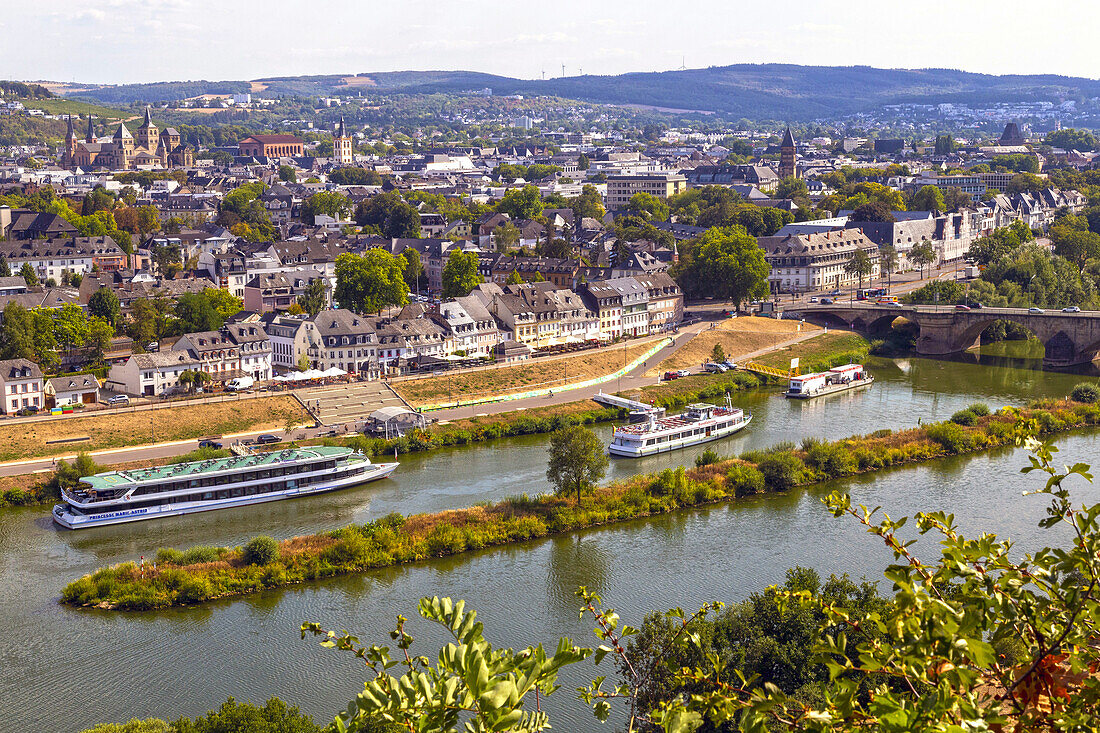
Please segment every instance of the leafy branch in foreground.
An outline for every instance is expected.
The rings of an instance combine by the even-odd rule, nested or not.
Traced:
[[[953,515],[940,512],[916,513],[913,524],[852,502],[847,494],[834,493],[824,501],[835,517],[850,516],[885,544],[894,557],[883,573],[893,586],[888,598],[835,577],[823,587],[788,573],[788,583],[747,600],[763,609],[772,630],[744,634],[744,611],[711,603],[689,617],[680,609],[649,617],[641,630],[620,624],[619,616],[595,594],[580,588],[581,614],[595,618],[598,649],[579,649],[563,638],[552,658],[536,646],[519,652],[491,649],[473,615],[448,599],[422,599],[420,614],[448,628],[455,640],[440,651],[438,666],[407,654],[411,642],[401,617],[393,637],[404,658],[395,661],[386,647],[361,648],[355,637],[334,635],[308,623],[302,633],[325,634],[325,645],[350,650],[365,661],[375,676],[337,722],[341,730],[356,730],[357,721],[379,716],[415,731],[540,731],[550,726],[540,699],[554,691],[557,670],[591,657],[596,664],[609,656],[615,658],[620,681],[607,689],[605,675],[577,691],[601,721],[609,719],[615,699],[625,704],[629,731],[659,729],[672,733],[733,730],[866,731],[1092,730],[1100,711],[1100,603],[1100,505],[1076,508],[1065,485],[1071,478],[1092,482],[1088,466],[1080,463],[1059,470],[1053,465],[1056,448],[1035,438],[1040,424],[1022,419],[1015,425],[1015,441],[1031,453],[1025,472],[1045,473],[1045,483],[1033,493],[1051,497],[1042,528],[1064,527],[1071,540],[1066,547],[1045,548],[1014,561],[1012,542],[987,533],[970,540],[960,533]],[[917,535],[934,535],[941,549],[935,560],[917,554]],[[807,651],[792,675],[776,674],[782,660],[801,650]],[[388,670],[401,664],[407,671],[398,679]],[[776,646],[785,634],[790,647]]]

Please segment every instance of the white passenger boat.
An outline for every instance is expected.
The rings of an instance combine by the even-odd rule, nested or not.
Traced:
[[[727,437],[747,426],[752,421],[752,416],[731,405],[727,394],[727,405],[723,407],[705,403],[690,404],[686,412],[668,417],[658,418],[655,412],[650,413],[646,422],[617,428],[608,449],[613,456],[637,458],[675,450]]]
[[[136,521],[260,503],[339,489],[383,478],[391,474],[399,463],[372,463],[368,457],[349,448],[320,446],[300,448],[129,470],[107,472],[81,478],[78,488],[61,492],[64,503],[54,506],[53,515],[56,522],[71,529]]]
[[[849,364],[824,372],[808,374],[790,377],[785,397],[799,399],[807,399],[866,386],[873,384],[874,378],[861,364]]]

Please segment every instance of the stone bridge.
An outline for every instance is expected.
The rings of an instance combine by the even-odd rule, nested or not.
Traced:
[[[897,317],[903,317],[920,327],[916,350],[921,355],[943,355],[963,352],[979,344],[981,333],[999,319],[1016,323],[1031,331],[1045,346],[1044,367],[1065,367],[1088,363],[1096,359],[1100,350],[1100,311],[1068,313],[1057,310],[1035,313],[1020,308],[990,308],[958,309],[951,305],[890,306],[855,302],[826,305],[811,304],[790,306],[785,309],[786,314],[801,316],[813,322],[843,324],[852,329],[869,333],[884,332]]]

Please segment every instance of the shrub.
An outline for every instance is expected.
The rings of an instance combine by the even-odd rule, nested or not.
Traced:
[[[208,546],[196,546],[183,553],[178,564],[185,565],[214,562],[219,561],[224,553],[224,549]]]
[[[821,471],[831,478],[851,474],[857,469],[857,463],[849,451],[840,445],[819,442],[807,451],[807,463]]]
[[[435,526],[426,538],[427,549],[431,555],[440,556],[459,553],[466,549],[466,538],[464,532],[450,524],[442,523]]]
[[[170,564],[179,565],[183,564],[184,553],[178,550],[171,548],[160,548],[155,557],[157,563],[162,564]]]
[[[978,402],[970,405],[966,409],[979,417],[984,417],[991,414],[991,410],[987,404]]]
[[[964,410],[961,410],[953,414],[951,418],[951,422],[965,426],[975,426],[978,422],[978,416],[973,412],[968,409]]]
[[[975,444],[974,437],[957,424],[949,422],[932,424],[926,428],[926,435],[932,440],[950,453],[962,453],[973,449]]]
[[[800,480],[803,463],[795,456],[789,453],[770,453],[762,458],[756,466],[764,478],[766,488],[771,491],[784,491],[794,486]]]
[[[214,592],[209,580],[201,577],[191,576],[182,582],[177,594],[177,598],[178,602],[188,604],[201,602],[207,600],[213,596]]]
[[[735,464],[730,469],[726,478],[728,488],[733,492],[735,496],[740,497],[761,493],[765,491],[765,476],[758,468],[743,464]]]
[[[1085,403],[1094,403],[1100,400],[1100,388],[1091,383],[1080,383],[1074,387],[1071,393],[1071,398],[1075,401]]]
[[[708,447],[703,453],[696,457],[695,462],[696,467],[701,467],[719,462],[720,458],[716,451]]]
[[[248,565],[268,565],[278,559],[280,554],[278,542],[270,536],[261,535],[254,538],[245,545],[242,552],[242,558]]]

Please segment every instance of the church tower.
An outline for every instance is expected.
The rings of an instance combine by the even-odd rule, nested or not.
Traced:
[[[130,167],[131,162],[134,152],[134,138],[121,121],[113,137],[114,148],[116,156],[113,167],[117,169],[126,169]]]
[[[75,155],[77,144],[77,140],[71,114],[67,118],[66,149],[66,161],[71,164]]]
[[[780,147],[780,161],[778,173],[780,178],[797,177],[798,173],[797,168],[796,145],[790,127],[787,125]]]
[[[87,121],[87,126],[85,142],[90,143],[96,142],[92,117],[89,113]]]
[[[353,148],[352,139],[347,133],[343,116],[341,116],[339,123],[336,128],[334,134],[334,144],[333,153],[334,161],[337,166],[347,166],[353,164]]]
[[[157,147],[159,134],[158,129],[152,122],[150,108],[146,107],[144,120],[142,124],[138,129],[136,143],[137,147],[142,148],[150,152],[155,151]]]

